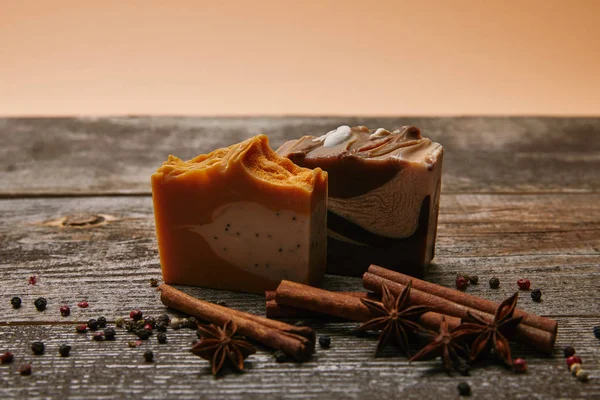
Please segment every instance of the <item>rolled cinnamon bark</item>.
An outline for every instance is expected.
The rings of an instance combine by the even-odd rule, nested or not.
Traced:
[[[300,308],[315,312],[334,316],[354,321],[363,322],[370,320],[373,316],[369,308],[361,302],[361,297],[351,295],[338,292],[333,292],[289,281],[283,280],[275,292],[275,299],[278,304]],[[437,332],[442,319],[442,315],[436,312],[427,312],[419,318],[419,323],[428,329]],[[460,319],[446,316],[449,327],[454,327],[460,325]]]
[[[478,315],[490,322],[494,317],[494,313],[488,313],[460,304],[454,302],[443,297],[424,291],[415,288],[415,283],[416,279],[413,279],[413,285],[410,298],[412,304],[429,306],[437,312],[459,318],[464,320],[468,318],[467,311]],[[556,338],[556,331],[550,332],[527,325],[521,323],[517,326],[514,340],[518,342],[525,343],[545,353],[551,353],[553,349]],[[380,292],[382,285],[386,285],[392,293],[397,294],[401,292],[406,285],[389,280],[377,275],[368,272],[363,275],[363,286],[369,290]]]
[[[275,299],[275,291],[265,291],[266,305],[266,318],[321,318],[327,315],[321,312],[315,312],[304,309],[279,304]],[[368,298],[379,301],[381,298],[380,294],[364,292],[341,292],[341,293],[360,298]],[[339,319],[343,321],[343,318]]]
[[[287,355],[299,361],[305,361],[314,353],[315,341],[315,334],[310,327],[296,327],[282,322],[261,317],[224,307],[192,297],[166,284],[162,284],[157,289],[161,294],[161,301],[167,306],[193,316],[201,320],[218,325],[224,325],[228,320],[233,320],[238,327],[238,332],[262,344],[267,347],[282,351]]]

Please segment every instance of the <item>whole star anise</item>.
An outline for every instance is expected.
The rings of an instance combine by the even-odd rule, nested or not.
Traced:
[[[255,353],[256,349],[249,343],[235,336],[237,329],[236,324],[230,319],[222,328],[215,325],[199,325],[198,329],[201,335],[201,339],[191,350],[191,352],[211,362],[213,375],[217,375],[226,362],[235,370],[239,372],[243,370],[244,366],[244,360],[250,355]]]
[[[487,357],[491,350],[493,349],[496,355],[507,365],[512,366],[512,359],[509,341],[514,335],[516,328],[521,321],[523,317],[513,317],[518,298],[518,292],[512,296],[503,301],[498,307],[493,320],[488,322],[487,320],[478,315],[468,312],[468,316],[473,322],[463,322],[455,331],[458,336],[476,336],[472,344],[470,357],[472,362]]]
[[[460,370],[460,358],[468,359],[469,353],[467,349],[461,341],[461,335],[456,330],[457,328],[450,330],[444,315],[442,318],[438,334],[431,331],[424,332],[434,338],[422,349],[409,360],[412,361],[431,360],[437,357],[442,358],[444,368],[449,372],[455,369]]]
[[[382,285],[382,303],[369,299],[361,298],[362,303],[369,308],[374,317],[357,328],[358,331],[381,331],[375,355],[377,356],[388,343],[393,343],[397,345],[405,355],[410,356],[408,345],[408,333],[424,329],[416,320],[424,313],[430,311],[430,308],[426,306],[409,306],[410,292],[412,285],[412,281],[409,281],[398,297],[394,296],[386,285]]]

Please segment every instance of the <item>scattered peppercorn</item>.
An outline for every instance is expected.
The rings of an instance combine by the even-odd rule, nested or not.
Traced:
[[[98,322],[96,319],[90,319],[87,324],[88,328],[93,331],[96,331],[98,328],[99,327]]]
[[[108,340],[114,340],[116,333],[115,329],[111,327],[108,327],[104,329],[104,335],[107,341]]]
[[[78,324],[76,327],[76,332],[79,333],[85,333],[87,330],[87,324]]]
[[[319,337],[319,345],[323,348],[329,348],[331,344],[331,338],[328,336],[324,335]]]
[[[8,351],[0,355],[0,363],[3,364],[7,364],[12,362],[14,358],[13,353],[9,351]]]
[[[569,369],[574,376],[576,376],[577,372],[581,369],[582,369],[582,365],[579,363],[573,363],[569,368]]]
[[[153,356],[154,356],[152,351],[150,350],[146,350],[143,355],[144,358],[146,362],[152,362],[153,360]]]
[[[153,287],[157,287],[158,285],[158,280],[154,278],[151,278],[150,281],[150,286]]]
[[[189,320],[186,318],[182,318],[180,322],[181,328],[187,328],[189,324]]]
[[[37,279],[35,275],[33,275],[29,277],[28,282],[31,285],[35,285],[37,283]]]
[[[566,359],[566,362],[569,367],[573,364],[577,363],[582,364],[582,360],[580,357],[573,355],[575,356],[571,356]]]
[[[143,315],[142,311],[138,309],[137,309],[130,311],[130,318],[135,321],[137,321],[141,319]]]
[[[216,304],[220,306],[226,307],[228,306],[226,302],[224,301],[218,301]]]
[[[537,302],[541,300],[542,294],[541,290],[539,289],[535,289],[531,291],[531,296],[532,300]]]
[[[166,333],[162,332],[159,332],[157,336],[158,343],[163,344],[167,342],[167,337]]]
[[[287,361],[287,356],[282,351],[278,350],[274,353],[274,355],[275,359],[278,363]]]
[[[468,278],[471,284],[478,284],[478,279],[479,279],[477,275],[469,275],[469,278]]]
[[[188,320],[188,327],[191,329],[197,329],[198,323],[196,318],[194,317],[190,317]]]
[[[134,348],[140,346],[142,342],[139,340],[135,341],[129,341],[128,344],[129,347]]]
[[[136,335],[137,335],[139,339],[144,340],[148,340],[150,336],[150,332],[144,329],[141,329],[136,331]]]
[[[528,279],[524,279],[522,278],[517,281],[518,286],[520,290],[529,290],[531,284],[529,280]]]
[[[106,338],[105,337],[103,332],[97,332],[95,333],[94,333],[93,337],[92,337],[94,341],[102,341]]]
[[[47,301],[45,298],[39,297],[41,298],[37,298],[34,302],[34,304],[38,311],[44,311],[47,305]]]
[[[103,328],[106,327],[107,321],[105,317],[102,316],[97,319],[98,326],[99,328]]]
[[[79,308],[87,308],[89,307],[89,303],[86,301],[82,301],[77,304]]]
[[[460,275],[456,277],[455,284],[458,290],[465,290],[469,284],[469,280],[463,276],[460,276]]]
[[[457,387],[458,391],[460,396],[470,396],[471,393],[471,389],[470,385],[466,382],[460,382]]]
[[[166,332],[167,330],[167,324],[166,324],[163,322],[158,322],[156,326],[157,331],[162,332]]]
[[[593,328],[593,332],[595,337],[600,339],[600,326],[596,326]]]
[[[63,357],[68,357],[70,353],[71,347],[70,345],[65,344],[61,344],[59,347],[59,354]]]
[[[36,355],[40,355],[44,354],[45,348],[45,347],[44,343],[40,341],[37,341],[32,343],[31,348],[34,354]]]
[[[527,370],[527,362],[525,359],[521,358],[518,358],[513,361],[513,367],[515,372],[520,373],[525,373]]]
[[[70,314],[70,310],[69,306],[65,305],[61,307],[60,307],[59,311],[63,317],[68,317]]]
[[[124,318],[120,317],[118,317],[115,321],[115,325],[120,328],[124,326],[125,323]]]
[[[162,322],[168,325],[170,321],[170,317],[166,314],[161,314],[157,319],[158,322]]]
[[[180,329],[181,325],[180,319],[178,318],[172,318],[170,324],[171,328],[175,330],[176,330]]]
[[[17,309],[21,307],[21,298],[16,296],[12,298],[11,299],[11,304],[13,308]]]
[[[584,382],[588,381],[589,377],[589,373],[586,371],[582,369],[581,369],[576,373],[576,377],[578,381]]]
[[[457,277],[459,276],[465,278],[467,280],[471,279],[469,278],[471,277],[467,274],[461,273],[457,275]]]
[[[567,346],[569,347],[565,347],[563,350],[564,357],[568,358],[574,355],[576,351],[575,350],[572,346]]]
[[[31,375],[32,371],[32,369],[31,364],[25,363],[27,364],[23,364],[19,367],[18,372],[22,375],[27,375],[25,376]]]
[[[156,321],[155,318],[150,316],[151,317],[147,317],[144,319],[144,323],[147,325],[149,325],[154,329],[156,325]]]
[[[149,324],[145,324],[143,328],[145,330],[151,333],[153,331],[153,327]]]
[[[499,287],[500,283],[499,279],[495,277],[494,277],[489,280],[489,282],[490,288],[495,289],[497,289]]]

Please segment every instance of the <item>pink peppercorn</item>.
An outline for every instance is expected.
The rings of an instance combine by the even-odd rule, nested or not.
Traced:
[[[87,308],[89,305],[90,304],[86,301],[82,301],[78,303],[78,307],[81,308]]]
[[[574,356],[576,355],[572,356],[571,356],[566,359],[567,365],[570,367],[572,364],[577,363],[582,364],[582,359],[578,356]]]
[[[455,283],[457,288],[460,290],[462,290],[466,289],[469,284],[469,280],[463,276],[457,276]]]
[[[76,332],[79,333],[85,333],[87,330],[87,324],[78,324],[76,327]]]
[[[60,312],[63,317],[68,317],[70,314],[70,307],[66,305],[63,306],[59,308]]]
[[[133,320],[137,321],[141,319],[143,315],[142,311],[138,309],[134,310],[133,309],[130,313],[130,318]]]
[[[10,363],[12,362],[14,358],[13,354],[9,351],[8,351],[0,355],[0,363],[5,364]]]
[[[148,324],[145,324],[144,327],[145,330],[149,332],[152,332],[153,328],[152,325]]]
[[[527,362],[526,360],[521,358],[518,358],[514,360],[513,365],[514,371],[518,373],[523,373],[527,371]]]
[[[517,282],[518,285],[521,290],[529,290],[531,283],[528,279],[519,279]]]
[[[37,279],[35,275],[31,275],[33,276],[30,276],[28,280],[29,284],[34,285],[37,283]]]

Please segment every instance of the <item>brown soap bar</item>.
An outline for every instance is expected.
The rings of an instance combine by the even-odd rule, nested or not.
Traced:
[[[342,126],[320,137],[307,136],[286,143],[278,149],[277,153],[290,159],[299,166],[310,168],[320,167],[329,174],[328,214],[328,263],[327,272],[342,275],[361,276],[372,263],[415,276],[422,276],[434,255],[440,191],[443,150],[441,145],[421,136],[419,129],[413,126],[406,126],[391,132],[384,129],[371,130],[363,126],[355,127]]]

